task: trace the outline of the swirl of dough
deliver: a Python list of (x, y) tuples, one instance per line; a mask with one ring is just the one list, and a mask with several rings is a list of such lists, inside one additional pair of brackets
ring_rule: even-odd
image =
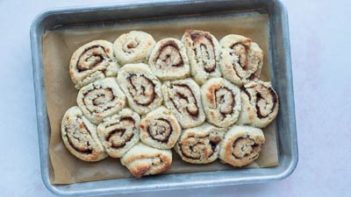
[(220, 66), (222, 71), (223, 77), (235, 84), (241, 86), (251, 80), (258, 79), (261, 73), (263, 62), (263, 52), (256, 42), (252, 42), (249, 38), (239, 35), (230, 34), (221, 39), (220, 43), (221, 47), (221, 55)]
[(76, 157), (84, 161), (99, 161), (103, 159), (107, 156), (103, 147), (99, 141), (96, 132), (96, 128), (89, 120), (85, 118), (81, 110), (76, 106), (75, 106), (68, 109), (64, 115), (61, 124), (61, 136), (65, 146), (70, 152), (72, 154)]
[(105, 118), (102, 123), (98, 124), (97, 133), (102, 144), (105, 148), (107, 153), (110, 157), (117, 158), (121, 157), (131, 148), (139, 141), (139, 132), (140, 118), (138, 114), (127, 108), (120, 110), (120, 112), (110, 117)]
[(190, 75), (190, 67), (188, 62), (188, 58), (186, 54), (186, 50), (182, 43), (178, 40), (173, 38), (166, 38), (161, 40), (157, 43), (150, 56), (149, 60), (149, 64), (152, 71), (156, 76), (162, 80), (168, 80), (181, 79), (185, 78)]
[(194, 80), (200, 84), (202, 84), (208, 79), (214, 77), (220, 77), (221, 75), (220, 69), (218, 64), (219, 58), (219, 44), (216, 38), (211, 34), (209, 32), (197, 30), (186, 30), (182, 38), (182, 42), (183, 42), (186, 48), (189, 60), (191, 67), (192, 76), (194, 77)]
[(115, 57), (113, 51), (113, 44), (107, 41), (103, 40), (95, 40), (84, 45), (76, 50), (73, 54), (71, 58), (70, 63), (69, 70), (71, 78), (77, 89), (79, 89), (84, 86), (97, 80), (102, 79), (106, 77), (116, 77), (119, 68)]
[(205, 83), (201, 88), (202, 101), (203, 103), (205, 113), (209, 122), (219, 127), (228, 127), (234, 124), (238, 120), (241, 109), (240, 89), (235, 86), (228, 81), (222, 78), (212, 78)]
[(205, 120), (205, 116), (202, 105), (200, 95), (200, 89), (198, 85), (191, 79), (183, 79), (185, 80), (169, 81), (165, 82), (162, 87), (162, 91), (167, 108), (171, 110), (171, 111), (176, 117), (183, 128), (188, 128), (198, 126), (202, 124)]
[(181, 135), (179, 140), (175, 147), (176, 152), (180, 155), (183, 160), (189, 163), (198, 164), (205, 164), (210, 163), (214, 161), (218, 158), (218, 154), (220, 149), (220, 145), (225, 131), (224, 129), (215, 127), (208, 124), (201, 125), (203, 126), (188, 129), (184, 131)]
[(226, 134), (222, 143), (221, 149), (219, 155), (220, 159), (225, 163), (227, 163), (235, 167), (242, 167), (248, 165), (254, 161), (258, 158), (261, 151), (262, 147), (265, 142), (265, 138), (262, 130), (257, 128), (245, 126), (233, 126)]
[(149, 113), (142, 119), (140, 127), (141, 131), (140, 137), (141, 141), (150, 146), (155, 148), (164, 149), (169, 149), (173, 148), (177, 141), (179, 137), (181, 132), (181, 128), (176, 118), (166, 107), (161, 107)]
[(128, 64), (121, 68), (117, 80), (127, 97), (129, 105), (133, 110), (140, 114), (145, 114), (160, 106), (162, 104), (161, 83), (152, 73), (148, 66), (145, 64), (139, 63), (141, 64)]
[(125, 106), (126, 102), (126, 97), (117, 84), (115, 78), (107, 78), (96, 81), (81, 88), (78, 93), (77, 100), (78, 105), (81, 109), (86, 117), (92, 122), (96, 124), (100, 123), (105, 117), (115, 114), (119, 111)]
[(265, 82), (256, 80), (248, 83), (243, 86), (241, 91), (242, 109), (238, 122), (238, 124), (249, 125), (260, 128), (264, 128), (270, 124), (276, 117), (278, 113), (279, 103), (278, 95), (274, 90), (270, 82)]
[(171, 168), (172, 160), (172, 152), (169, 150), (162, 150), (150, 147), (141, 143), (138, 143), (127, 152), (121, 159), (122, 165), (126, 166), (130, 172), (134, 177), (139, 178), (143, 176), (159, 174), (164, 172)]
[(117, 60), (121, 65), (132, 63), (142, 63), (146, 62), (156, 42), (155, 41), (151, 35), (145, 32), (139, 31), (131, 31), (128, 33), (126, 33), (119, 36), (115, 41), (113, 45)]

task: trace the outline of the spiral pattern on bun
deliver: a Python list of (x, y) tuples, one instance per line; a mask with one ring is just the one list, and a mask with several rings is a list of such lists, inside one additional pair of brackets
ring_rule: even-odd
[(100, 140), (106, 151), (109, 156), (115, 158), (119, 158), (123, 156), (127, 151), (139, 141), (139, 134), (140, 118), (138, 114), (127, 108), (124, 108), (119, 113), (112, 116), (104, 119), (103, 122), (98, 125), (97, 132)]
[(272, 87), (270, 82), (257, 81), (253, 81), (244, 85), (241, 92), (242, 107), (242, 111), (238, 120), (238, 124), (249, 125), (260, 128), (264, 128), (270, 124), (276, 117), (278, 113), (279, 105), (279, 100), (277, 94)]
[(130, 31), (130, 32), (120, 35), (115, 41), (113, 45), (114, 50), (118, 61), (121, 65), (123, 65), (131, 63), (145, 63), (151, 52), (151, 51), (155, 45), (155, 41), (153, 37), (149, 34), (145, 32), (141, 31)]
[(84, 45), (77, 49), (73, 54), (71, 58), (70, 63), (69, 70), (71, 78), (77, 89), (79, 89), (84, 86), (97, 80), (102, 79), (108, 77), (116, 77), (119, 68), (113, 51), (113, 46), (110, 42), (103, 40), (95, 40)]
[(150, 146), (161, 149), (169, 149), (173, 148), (179, 137), (181, 132), (181, 128), (176, 118), (166, 107), (161, 107), (149, 113), (142, 119), (140, 127), (141, 129), (141, 136), (140, 134), (141, 141)]
[(226, 129), (218, 128), (208, 124), (205, 124), (199, 127), (187, 129), (183, 132), (175, 148), (176, 151), (185, 162), (196, 164), (205, 164), (210, 163), (214, 161), (218, 158), (218, 155), (225, 130)]
[(230, 34), (221, 39), (220, 43), (221, 47), (221, 55), (220, 66), (222, 71), (223, 77), (235, 84), (241, 86), (251, 80), (259, 79), (263, 63), (263, 52), (257, 43), (251, 41), (251, 39), (245, 37), (240, 35)]
[(176, 117), (183, 128), (187, 128), (194, 127), (201, 125), (205, 120), (205, 116), (202, 105), (200, 95), (200, 89), (198, 85), (191, 79), (183, 79), (185, 80), (169, 81), (164, 83), (162, 87), (162, 92), (165, 100), (165, 104), (172, 112)]
[(238, 120), (241, 109), (240, 89), (226, 80), (222, 78), (212, 78), (205, 83), (201, 88), (202, 99), (205, 113), (209, 122), (219, 127), (223, 127), (225, 128), (230, 126), (234, 124)]
[(115, 78), (108, 78), (99, 80), (87, 85), (80, 89), (78, 93), (77, 100), (78, 105), (83, 112), (86, 117), (92, 122), (96, 124), (101, 123), (102, 119), (106, 117), (114, 114), (121, 110), (125, 106), (126, 102), (126, 97), (117, 84)]
[(152, 71), (156, 76), (162, 80), (168, 80), (181, 79), (185, 78), (190, 75), (190, 68), (187, 55), (186, 54), (186, 50), (182, 43), (178, 40), (173, 38), (166, 38), (159, 41), (154, 48), (150, 56), (149, 60), (149, 64)]
[(61, 136), (65, 146), (74, 156), (84, 161), (88, 161), (90, 162), (95, 161), (99, 161), (107, 157), (107, 155), (97, 136), (96, 131), (96, 126), (92, 124), (89, 120), (85, 118), (81, 110), (76, 106), (75, 106), (68, 109), (64, 115), (61, 124)]
[(262, 147), (265, 142), (265, 138), (262, 130), (257, 128), (244, 126), (233, 126), (226, 134), (224, 138), (220, 152), (220, 158), (223, 162), (233, 166), (234, 167), (242, 167), (248, 165), (254, 161), (258, 158), (261, 151)]
[(202, 84), (208, 79), (214, 77), (220, 77), (221, 75), (220, 69), (218, 64), (219, 58), (219, 44), (216, 38), (210, 33), (205, 31), (195, 30), (187, 30), (182, 37), (182, 41), (186, 47), (189, 60), (191, 67), (192, 76), (194, 77), (194, 80), (200, 84)]
[(145, 114), (155, 109), (161, 105), (163, 100), (161, 92), (161, 82), (154, 76), (149, 68), (146, 64), (140, 64), (128, 64), (121, 68), (120, 72), (117, 79), (119, 84), (120, 84), (122, 89), (125, 93), (127, 97), (129, 105), (133, 110), (140, 114)]

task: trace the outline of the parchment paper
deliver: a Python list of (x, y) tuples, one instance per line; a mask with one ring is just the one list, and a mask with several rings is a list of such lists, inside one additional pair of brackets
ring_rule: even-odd
[[(147, 22), (127, 21), (121, 22), (117, 24), (86, 27), (74, 27), (46, 32), (43, 41), (43, 53), (45, 72), (45, 84), (48, 114), (51, 127), (51, 135), (49, 149), (50, 158), (52, 166), (51, 181), (54, 184), (67, 184), (97, 180), (123, 178), (130, 177), (128, 170), (120, 164), (120, 160), (108, 158), (100, 162), (90, 163), (81, 161), (70, 154), (63, 145), (60, 135), (60, 125), (64, 112), (70, 107), (76, 105), (77, 91), (70, 79), (68, 68), (70, 58), (73, 52), (82, 45), (90, 41), (98, 39), (105, 39), (112, 42), (122, 33), (132, 30), (140, 30), (148, 32), (152, 34), (156, 40), (168, 37), (174, 37), (180, 39), (185, 29), (190, 28), (204, 30), (212, 32), (219, 40), (224, 36), (232, 33), (241, 34), (250, 37), (260, 45), (265, 54), (263, 71), (261, 79), (266, 80), (270, 80), (270, 65), (271, 59), (269, 51), (269, 27), (268, 16), (264, 14), (252, 13), (243, 15), (224, 15), (220, 17), (210, 17), (190, 16), (186, 18), (170, 19), (163, 20), (160, 22), (154, 19)], [(266, 140), (263, 150), (259, 159), (248, 167), (272, 167), (278, 165), (278, 155), (276, 137), (276, 127), (274, 122), (268, 128), (264, 129)], [(237, 170), (219, 162), (207, 165), (193, 165), (183, 162), (174, 151), (173, 156), (174, 161), (172, 167), (167, 173), (181, 173), (203, 171)]]

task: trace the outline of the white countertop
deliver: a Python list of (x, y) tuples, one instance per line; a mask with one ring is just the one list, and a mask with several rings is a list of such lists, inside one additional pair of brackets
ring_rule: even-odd
[[(166, 192), (159, 192), (158, 195), (177, 196), (183, 195), (204, 196), (264, 196), (340, 196), (351, 192), (351, 150), (350, 146), (351, 138), (351, 82), (347, 80), (351, 77), (351, 56), (350, 52), (351, 18), (351, 1), (343, 0), (330, 1), (324, 0), (283, 0), (289, 12), (293, 70), (299, 150), (299, 163), (297, 168), (291, 176), (285, 180), (263, 184)], [(0, 6), (1, 36), (0, 40), (1, 68), (0, 90), (2, 94), (0, 105), (0, 124), (1, 128), (0, 149), (3, 150), (0, 161), (0, 196), (53, 196), (45, 187), (41, 180), (39, 164), (37, 129), (35, 111), (29, 32), (29, 28), (34, 17), (45, 9), (54, 7), (96, 3), (102, 1), (66, 0), (53, 1), (47, 0), (39, 0), (35, 2), (15, 0), (2, 0)], [(153, 196), (154, 193), (143, 193), (135, 196)], [(101, 2), (113, 2), (105, 0)]]

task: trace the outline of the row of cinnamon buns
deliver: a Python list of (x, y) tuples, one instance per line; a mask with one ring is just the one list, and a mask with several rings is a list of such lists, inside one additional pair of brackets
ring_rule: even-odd
[(99, 161), (109, 156), (113, 158), (121, 158), (121, 162), (136, 177), (161, 173), (171, 168), (172, 158), (171, 148), (175, 150), (186, 163), (205, 164), (213, 162), (219, 157), (222, 161), (236, 167), (240, 167), (248, 165), (258, 158), (265, 140), (262, 130), (276, 118), (279, 106), (278, 96), (269, 82), (264, 82), (259, 80), (263, 62), (263, 53), (259, 46), (248, 38), (238, 35), (227, 35), (218, 42), (216, 38), (208, 32), (196, 30), (187, 30), (181, 41), (174, 38), (165, 38), (156, 43), (152, 36), (144, 32), (134, 31), (121, 35), (113, 44), (107, 41), (99, 40), (88, 43), (76, 50), (72, 56), (69, 69), (72, 80), (78, 90), (77, 105), (67, 110), (62, 120), (61, 134), (64, 144), (73, 155), (85, 161)]

